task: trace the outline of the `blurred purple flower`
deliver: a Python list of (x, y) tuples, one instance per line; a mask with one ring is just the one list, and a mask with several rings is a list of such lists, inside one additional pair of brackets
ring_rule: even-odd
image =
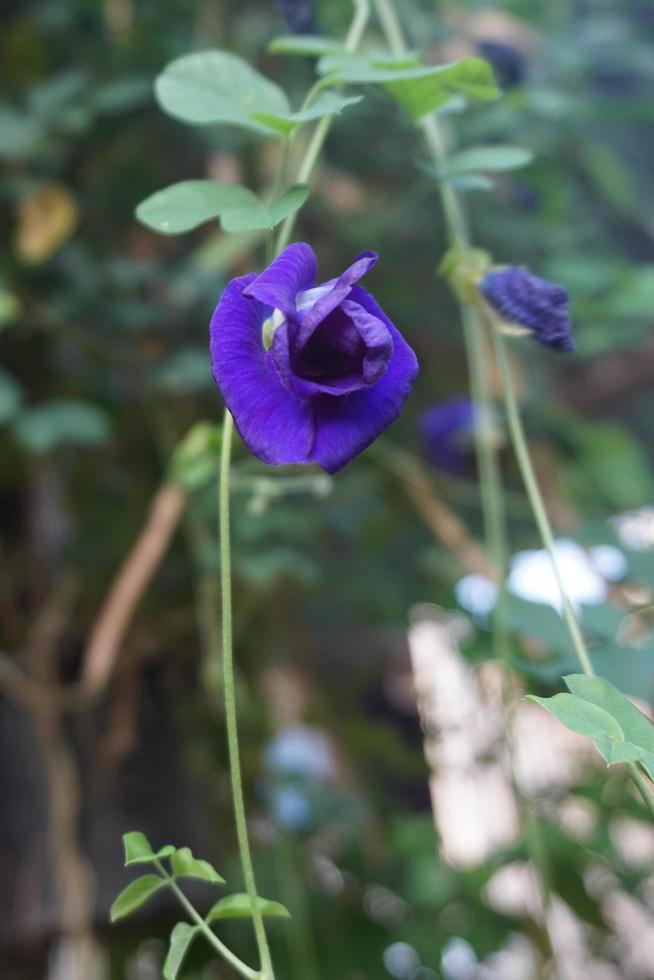
[(474, 426), (474, 405), (468, 396), (462, 395), (443, 400), (433, 405), (422, 414), (420, 425), (426, 454), (429, 460), (438, 468), (453, 473), (461, 473), (470, 456)]
[(290, 29), (296, 33), (301, 34), (308, 34), (315, 33), (317, 30), (313, 0), (277, 0), (277, 7)]
[[(243, 440), (253, 454), (270, 465), (316, 462), (329, 473), (335, 473), (377, 438), (385, 428), (397, 418), (417, 376), (418, 366), (415, 354), (370, 294), (355, 283), (377, 262), (377, 254), (365, 251), (341, 276), (314, 287), (318, 267), (312, 248), (303, 242), (288, 246), (261, 275), (251, 274), (232, 280), (224, 291), (210, 324), (210, 349), (214, 377)], [(269, 350), (264, 345), (264, 331), (273, 330)]]
[(515, 46), (506, 42), (489, 39), (478, 41), (476, 50), (492, 65), (500, 85), (504, 90), (508, 90), (524, 82), (526, 74), (527, 60), (525, 54)]
[(524, 266), (512, 266), (488, 271), (479, 284), (479, 288), (483, 296), (505, 321), (525, 327), (532, 332), (534, 339), (542, 345), (561, 351), (572, 351), (576, 348), (571, 335), (572, 326), (569, 315), (568, 293), (565, 287), (533, 275)]

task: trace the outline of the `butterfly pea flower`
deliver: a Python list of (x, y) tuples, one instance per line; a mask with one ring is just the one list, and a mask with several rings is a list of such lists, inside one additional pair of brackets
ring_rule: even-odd
[(370, 294), (356, 283), (375, 265), (378, 255), (365, 251), (338, 277), (315, 286), (318, 265), (312, 248), (306, 243), (293, 243), (260, 274), (250, 274), (232, 280), (225, 288), (210, 324), (210, 351), (214, 378), (244, 442), (255, 456), (271, 465), (317, 463), (329, 473), (335, 473), (369, 445), (397, 418), (417, 376), (418, 366), (414, 352)]
[(277, 7), (290, 29), (296, 33), (301, 34), (308, 34), (315, 33), (317, 29), (316, 25), (314, 4), (312, 0), (277, 0)]
[(524, 266), (511, 266), (504, 268), (492, 269), (485, 274), (478, 284), (478, 288), (488, 303), (507, 324), (522, 327), (540, 344), (561, 351), (573, 351), (576, 347), (571, 335), (572, 327), (569, 314), (568, 291), (562, 286), (531, 274)]

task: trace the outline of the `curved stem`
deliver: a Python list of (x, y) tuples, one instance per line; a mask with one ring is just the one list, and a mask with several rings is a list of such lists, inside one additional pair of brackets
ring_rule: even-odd
[[(225, 408), (219, 475), (219, 518), (221, 569), (222, 649), (226, 725), (234, 812), (240, 859), (251, 911), (255, 935), (261, 963), (261, 973), (256, 975), (261, 980), (274, 980), (274, 971), (263, 919), (259, 905), (251, 851), (248, 837), (243, 790), (238, 734), (233, 655), (230, 519), (230, 459), (234, 424), (230, 412)], [(311, 176), (331, 123), (331, 117), (326, 117), (318, 123), (296, 176), (296, 183), (306, 183)], [(354, 0), (355, 13), (344, 43), (346, 50), (353, 52), (358, 46), (369, 17), (369, 0)], [(295, 211), (283, 224), (273, 254), (278, 254), (289, 243), (296, 215)]]
[(226, 726), (234, 813), (240, 860), (251, 911), (255, 935), (261, 963), (261, 980), (274, 980), (274, 972), (263, 919), (259, 905), (246, 820), (238, 735), (233, 653), (230, 519), (230, 466), (233, 430), (233, 418), (226, 408), (224, 418), (219, 477), (219, 518), (221, 573), (222, 624), (222, 652)]
[[(333, 121), (333, 116), (325, 116), (319, 121), (314, 130), (295, 180), (296, 183), (308, 183), (313, 171)], [(349, 29), (344, 42), (344, 48), (349, 53), (355, 52), (359, 45), (370, 15), (370, 5), (369, 0), (354, 0), (355, 12)], [(283, 223), (277, 240), (277, 253), (281, 252), (290, 242), (298, 212), (291, 213)]]
[(518, 463), (540, 535), (550, 558), (561, 599), (564, 618), (578, 659), (584, 673), (590, 676), (594, 675), (593, 667), (575, 614), (565, 589), (555, 552), (553, 534), (536, 477), (528, 448), (520, 415), (503, 337), (499, 329), (494, 328), (493, 333), (496, 356), (500, 370), (508, 427)]
[[(497, 449), (489, 440), (484, 420), (488, 416), (491, 404), (490, 379), (484, 351), (485, 337), (479, 313), (473, 306), (466, 304), (461, 307), (464, 341), (470, 378), (470, 389), (473, 402), (477, 410), (473, 433), (480, 480), (480, 491), (486, 548), (500, 585), (500, 595), (493, 617), (493, 643), (497, 657), (506, 656), (508, 652), (509, 634), (506, 622), (503, 584), (506, 574), (508, 548), (503, 490)], [(466, 218), (459, 195), (451, 185), (441, 180), (438, 187), (450, 243), (462, 250), (469, 248), (469, 238)], [(406, 54), (408, 47), (392, 0), (375, 0), (376, 10), (386, 39), (393, 53), (397, 55)], [(420, 119), (419, 124), (436, 169), (441, 171), (447, 160), (446, 146), (438, 119), (433, 113)]]
[(246, 964), (221, 941), (191, 903), (176, 883), (173, 877), (167, 873), (163, 865), (159, 862), (155, 862), (156, 867), (187, 913), (201, 931), (207, 940), (234, 969), (247, 980), (258, 980), (260, 975)]

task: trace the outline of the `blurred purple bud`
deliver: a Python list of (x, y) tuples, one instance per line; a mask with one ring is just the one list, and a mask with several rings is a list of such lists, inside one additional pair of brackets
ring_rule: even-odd
[(474, 425), (474, 408), (469, 396), (461, 395), (443, 400), (429, 407), (422, 415), (420, 425), (426, 457), (438, 468), (453, 473), (460, 473), (465, 467), (470, 455)]
[(277, 7), (290, 29), (296, 33), (301, 34), (308, 34), (315, 33), (317, 29), (314, 6), (313, 0), (277, 0)]
[(525, 80), (527, 63), (525, 54), (513, 45), (503, 42), (492, 40), (482, 40), (477, 43), (477, 48), (482, 57), (490, 63), (494, 70), (499, 84), (504, 90), (508, 90), (521, 84)]

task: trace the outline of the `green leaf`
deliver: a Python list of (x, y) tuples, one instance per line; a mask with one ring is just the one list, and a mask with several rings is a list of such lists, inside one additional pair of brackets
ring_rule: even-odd
[(19, 112), (7, 105), (0, 104), (0, 131), (2, 135), (0, 142), (0, 159), (15, 160), (25, 160), (37, 154), (40, 149), (44, 134), (39, 121), (23, 111)]
[(152, 229), (164, 234), (179, 234), (187, 232), (207, 221), (220, 217), (223, 229), (228, 232), (235, 232), (262, 229), (271, 229), (290, 213), (300, 207), (307, 199), (309, 192), (307, 185), (295, 185), (270, 206), (266, 206), (248, 189), (237, 185), (221, 183), (208, 180), (191, 180), (174, 184), (150, 196), (137, 207), (136, 214), (139, 220)]
[(366, 59), (354, 56), (328, 55), (319, 62), (318, 70), (324, 75), (323, 85), (339, 85), (344, 83), (363, 84), (381, 84), (409, 113), (413, 119), (417, 119), (447, 103), (452, 94), (462, 94), (485, 100), (497, 98), (500, 94), (490, 65), (481, 58), (467, 58), (449, 65), (425, 67), (413, 56), (398, 58), (380, 58)]
[(316, 35), (290, 35), (276, 37), (268, 44), (268, 51), (273, 54), (282, 54), (294, 56), (301, 56), (318, 57), (326, 54), (340, 52), (344, 50), (341, 42), (330, 38)]
[(256, 112), (285, 113), (289, 111), (288, 101), (283, 90), (260, 74), (242, 59), (228, 52), (216, 50), (188, 54), (171, 62), (156, 79), (155, 86), (156, 97), (162, 109), (171, 115), (187, 123), (198, 125), (207, 124), (229, 124), (261, 133), (269, 131), (251, 119), (251, 115)]
[(74, 400), (61, 400), (47, 402), (21, 413), (13, 424), (13, 432), (16, 439), (28, 450), (34, 452), (49, 452), (62, 445), (95, 446), (105, 441), (109, 433), (109, 423), (106, 414), (94, 405)]
[(224, 880), (215, 870), (209, 862), (195, 858), (192, 853), (190, 848), (185, 847), (175, 851), (170, 860), (174, 876), (189, 877), (205, 881), (216, 884), (223, 884)]
[(170, 463), (170, 477), (192, 490), (204, 485), (217, 475), (218, 462), (222, 440), (222, 426), (200, 421), (191, 429), (174, 450)]
[(452, 175), (444, 174), (441, 178), (458, 190), (464, 192), (475, 190), (492, 190), (494, 187), (493, 181), (484, 175), (472, 174)]
[(640, 762), (654, 780), (654, 727), (644, 715), (622, 694), (603, 678), (580, 675), (570, 675), (564, 679), (572, 694), (561, 693), (550, 698), (528, 697), (533, 701), (540, 704), (567, 727), (571, 730), (591, 738), (609, 765), (624, 762)]
[(277, 132), (287, 139), (296, 127), (302, 123), (307, 122), (330, 115), (338, 114), (345, 108), (361, 101), (362, 96), (345, 96), (329, 92), (322, 92), (308, 108), (299, 111), (282, 114), (278, 113), (262, 112), (253, 113), (251, 118), (266, 127)]
[(130, 866), (135, 864), (150, 863), (156, 860), (160, 860), (169, 856), (174, 853), (175, 849), (173, 845), (166, 845), (157, 852), (153, 852), (150, 844), (146, 836), (140, 832), (129, 832), (123, 836), (123, 841), (125, 857), (125, 866)]
[(559, 613), (550, 604), (530, 602), (509, 593), (505, 599), (506, 612), (510, 627), (516, 632), (531, 636), (538, 640), (551, 651), (562, 653), (568, 652), (570, 648), (570, 640), (568, 631)]
[(209, 359), (205, 348), (187, 346), (177, 351), (162, 363), (157, 366), (153, 373), (154, 384), (161, 390), (173, 394), (182, 394), (213, 386)]
[(532, 151), (519, 146), (503, 145), (495, 146), (479, 146), (460, 151), (449, 158), (447, 164), (445, 174), (449, 176), (487, 171), (496, 172), (514, 170), (528, 165), (533, 159)]
[(123, 890), (113, 903), (110, 910), (110, 921), (114, 922), (129, 915), (144, 904), (154, 894), (165, 886), (165, 880), (154, 874), (147, 874), (136, 879)]
[(184, 922), (179, 922), (174, 927), (171, 933), (168, 951), (163, 969), (164, 980), (176, 980), (177, 976), (192, 942), (199, 931), (198, 927), (194, 927)]
[(145, 225), (161, 233), (171, 235), (185, 233), (205, 222), (217, 218), (227, 210), (259, 206), (259, 201), (251, 191), (238, 185), (206, 180), (189, 180), (177, 183), (156, 192), (139, 204), (136, 210), (136, 216)]
[[(237, 893), (225, 897), (216, 902), (209, 912), (206, 918), (209, 923), (220, 919), (233, 918), (251, 918), (251, 908), (247, 893)], [(258, 907), (263, 917), (271, 917), (290, 918), (290, 913), (281, 903), (260, 897), (258, 897)]]
[(18, 298), (13, 294), (0, 286), (0, 330), (4, 329), (20, 312), (20, 304)]
[(0, 367), (0, 424), (3, 424), (13, 418), (18, 410), (22, 401), (22, 388), (18, 383), (7, 371)]
[(588, 677), (584, 675), (570, 675), (564, 678), (568, 687), (573, 694), (605, 710), (618, 722), (626, 740), (641, 751), (638, 757), (646, 769), (650, 778), (654, 780), (654, 726), (650, 721), (629, 699), (606, 680), (600, 677)]
[(249, 231), (262, 228), (272, 229), (291, 213), (301, 207), (308, 198), (309, 192), (307, 185), (296, 185), (288, 190), (270, 206), (266, 206), (255, 198), (249, 205), (224, 211), (221, 216), (221, 222), (223, 229), (227, 232), (236, 232)]

